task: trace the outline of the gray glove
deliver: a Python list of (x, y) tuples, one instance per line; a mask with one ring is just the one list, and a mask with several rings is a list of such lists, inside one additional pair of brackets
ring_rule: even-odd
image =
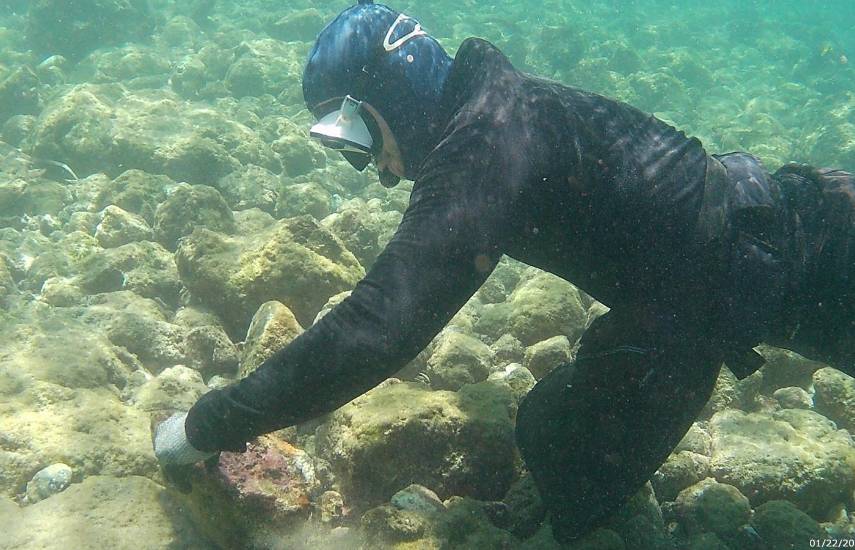
[(200, 451), (192, 447), (186, 435), (184, 426), (187, 413), (183, 412), (174, 414), (157, 426), (155, 430), (154, 446), (157, 459), (163, 466), (174, 465), (186, 465), (205, 460), (218, 453)]

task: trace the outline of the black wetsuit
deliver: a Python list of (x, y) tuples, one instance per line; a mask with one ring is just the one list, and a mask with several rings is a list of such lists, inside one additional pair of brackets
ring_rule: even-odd
[(468, 39), (460, 47), (445, 88), (440, 116), (446, 129), (416, 178), (409, 206), (394, 237), (350, 297), (240, 383), (207, 394), (190, 410), (186, 427), (191, 443), (200, 450), (239, 449), (255, 435), (304, 421), (337, 408), (387, 378), (411, 361), (480, 287), (503, 254), (565, 278), (612, 308), (585, 333), (576, 362), (560, 366), (539, 382), (521, 405), (517, 420), (518, 445), (552, 515), (555, 535), (563, 539), (579, 536), (611, 512), (652, 475), (686, 431), (709, 396), (723, 359), (743, 377), (761, 365), (750, 348), (777, 333), (790, 337), (797, 320), (782, 320), (803, 288), (814, 257), (811, 240), (785, 187), (801, 187), (808, 180), (791, 167), (789, 183), (767, 174), (753, 157), (741, 154), (711, 157), (699, 142), (655, 118), (618, 101), (518, 72), (498, 50), (484, 40)]

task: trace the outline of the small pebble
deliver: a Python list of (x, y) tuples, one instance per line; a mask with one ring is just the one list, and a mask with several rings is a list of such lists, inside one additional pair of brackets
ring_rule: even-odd
[(68, 487), (71, 481), (72, 475), (72, 470), (68, 465), (61, 463), (55, 463), (37, 472), (32, 479), (27, 485), (26, 496), (26, 500), (30, 505), (62, 491)]

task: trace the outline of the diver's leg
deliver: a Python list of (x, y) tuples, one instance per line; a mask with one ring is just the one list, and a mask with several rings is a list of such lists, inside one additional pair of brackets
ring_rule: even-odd
[(575, 539), (597, 526), (614, 512), (652, 476), (686, 432), (709, 397), (722, 363), (701, 339), (669, 326), (671, 322), (651, 324), (635, 315), (618, 315), (613, 310), (597, 320), (586, 333), (576, 361), (557, 368), (535, 386), (521, 404), (517, 418), (517, 441), (522, 454), (550, 514), (554, 537), (563, 542)]
[(799, 232), (804, 240), (804, 253), (796, 256), (799, 260), (795, 268), (801, 275), (787, 307), (788, 321), (783, 332), (771, 335), (768, 343), (795, 351), (813, 359), (827, 363), (855, 377), (855, 175), (845, 171), (788, 163), (772, 175), (781, 187), (790, 207), (799, 218)]

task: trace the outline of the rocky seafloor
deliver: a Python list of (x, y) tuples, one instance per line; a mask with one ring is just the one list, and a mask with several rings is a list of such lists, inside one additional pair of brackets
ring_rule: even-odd
[[(244, 375), (342, 299), (371, 265), (403, 215), (410, 187), (384, 190), (369, 171), (362, 175), (306, 139), (310, 117), (301, 104), (300, 78), (305, 56), (319, 28), (348, 3), (100, 0), (3, 0), (0, 22), (0, 549), (135, 548), (377, 548), (422, 549), (557, 548), (541, 505), (513, 444), (516, 407), (527, 391), (554, 366), (573, 357), (580, 333), (605, 308), (561, 279), (505, 259), (480, 291), (416, 360), (387, 382), (324, 418), (261, 438), (244, 454), (226, 454), (168, 483), (156, 463), (150, 443), (150, 419), (176, 409), (186, 409), (204, 392)], [(470, 34), (492, 39), (520, 68), (629, 101), (700, 137), (711, 151), (751, 150), (773, 168), (790, 159), (855, 169), (855, 75), (847, 57), (852, 25), (830, 5), (811, 11), (795, 5), (773, 18), (761, 5), (628, 2), (455, 3), (428, 7), (409, 0), (394, 5), (418, 17), (451, 50)], [(855, 379), (787, 351), (762, 347), (768, 366), (741, 382), (724, 369), (715, 394), (689, 433), (647, 486), (603, 528), (568, 549), (809, 549), (812, 540), (855, 538), (851, 514), (855, 485)]]

